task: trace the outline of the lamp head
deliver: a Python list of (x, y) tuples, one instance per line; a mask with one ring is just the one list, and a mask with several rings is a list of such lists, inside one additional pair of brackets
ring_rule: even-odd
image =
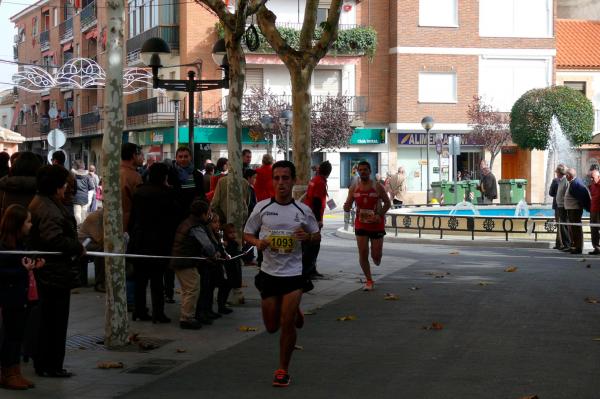
[(282, 110), (279, 117), (280, 118), (280, 122), (286, 125), (292, 124), (291, 123), (293, 119), (293, 113), (291, 110), (287, 109), (283, 110)]
[(428, 131), (432, 129), (434, 125), (434, 120), (432, 117), (428, 116), (427, 116), (422, 119), (421, 124), (424, 129)]
[(227, 66), (229, 65), (227, 61), (226, 53), (227, 53), (226, 49), (225, 40), (223, 39), (219, 39), (214, 45), (212, 51), (212, 56), (215, 63), (219, 66)]
[(166, 41), (162, 39), (157, 37), (153, 37), (145, 41), (141, 49), (140, 54), (143, 63), (150, 67), (160, 67), (162, 66), (160, 58), (160, 54), (170, 55), (171, 51), (169, 46)]
[(265, 115), (261, 117), (260, 118), (260, 122), (263, 129), (269, 130), (273, 128), (273, 118), (269, 115)]

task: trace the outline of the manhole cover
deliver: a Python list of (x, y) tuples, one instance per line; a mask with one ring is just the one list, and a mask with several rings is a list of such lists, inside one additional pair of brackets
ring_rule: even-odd
[[(76, 334), (67, 338), (66, 349), (71, 350), (86, 350), (105, 351), (109, 349), (104, 346), (104, 337), (95, 335), (90, 335)], [(172, 342), (173, 340), (148, 337), (138, 337), (139, 341), (114, 350), (114, 351), (135, 352), (143, 352), (158, 348), (168, 343)]]
[(138, 363), (133, 367), (126, 370), (125, 373), (140, 374), (145, 374), (158, 375), (163, 373), (175, 367), (184, 361), (179, 360), (169, 359), (149, 359)]

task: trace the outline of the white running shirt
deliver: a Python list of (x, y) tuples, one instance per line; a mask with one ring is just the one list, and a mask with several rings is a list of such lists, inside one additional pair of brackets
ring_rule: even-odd
[(261, 270), (269, 275), (281, 277), (297, 276), (302, 274), (302, 251), (300, 241), (293, 237), (294, 231), (302, 228), (308, 233), (317, 233), (319, 229), (316, 219), (311, 209), (304, 204), (293, 200), (290, 204), (278, 204), (274, 199), (267, 199), (257, 203), (244, 228), (244, 232), (253, 235), (259, 234), (259, 239), (268, 239), (271, 246), (263, 251), (263, 261), (261, 265)]

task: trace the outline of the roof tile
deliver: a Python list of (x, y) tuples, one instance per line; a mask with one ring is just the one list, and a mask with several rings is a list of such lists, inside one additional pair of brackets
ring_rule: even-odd
[(582, 20), (556, 19), (556, 50), (557, 48), (556, 62), (557, 68), (600, 68), (600, 21)]

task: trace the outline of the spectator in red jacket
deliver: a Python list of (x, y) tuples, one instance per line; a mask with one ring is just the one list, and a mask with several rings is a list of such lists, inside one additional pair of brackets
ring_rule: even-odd
[(273, 157), (269, 154), (264, 154), (262, 160), (262, 166), (256, 169), (256, 181), (254, 187), (256, 195), (257, 202), (265, 199), (274, 197), (275, 196), (272, 180), (272, 171)]
[[(332, 166), (328, 160), (319, 165), (317, 175), (310, 180), (304, 202), (304, 203), (312, 209), (318, 223), (320, 231), (323, 226), (323, 217), (327, 200), (327, 180), (332, 170)], [(303, 273), (313, 279), (323, 277), (323, 275), (317, 271), (316, 262), (320, 248), (320, 242), (312, 242), (305, 241), (302, 243), (303, 255)]]

